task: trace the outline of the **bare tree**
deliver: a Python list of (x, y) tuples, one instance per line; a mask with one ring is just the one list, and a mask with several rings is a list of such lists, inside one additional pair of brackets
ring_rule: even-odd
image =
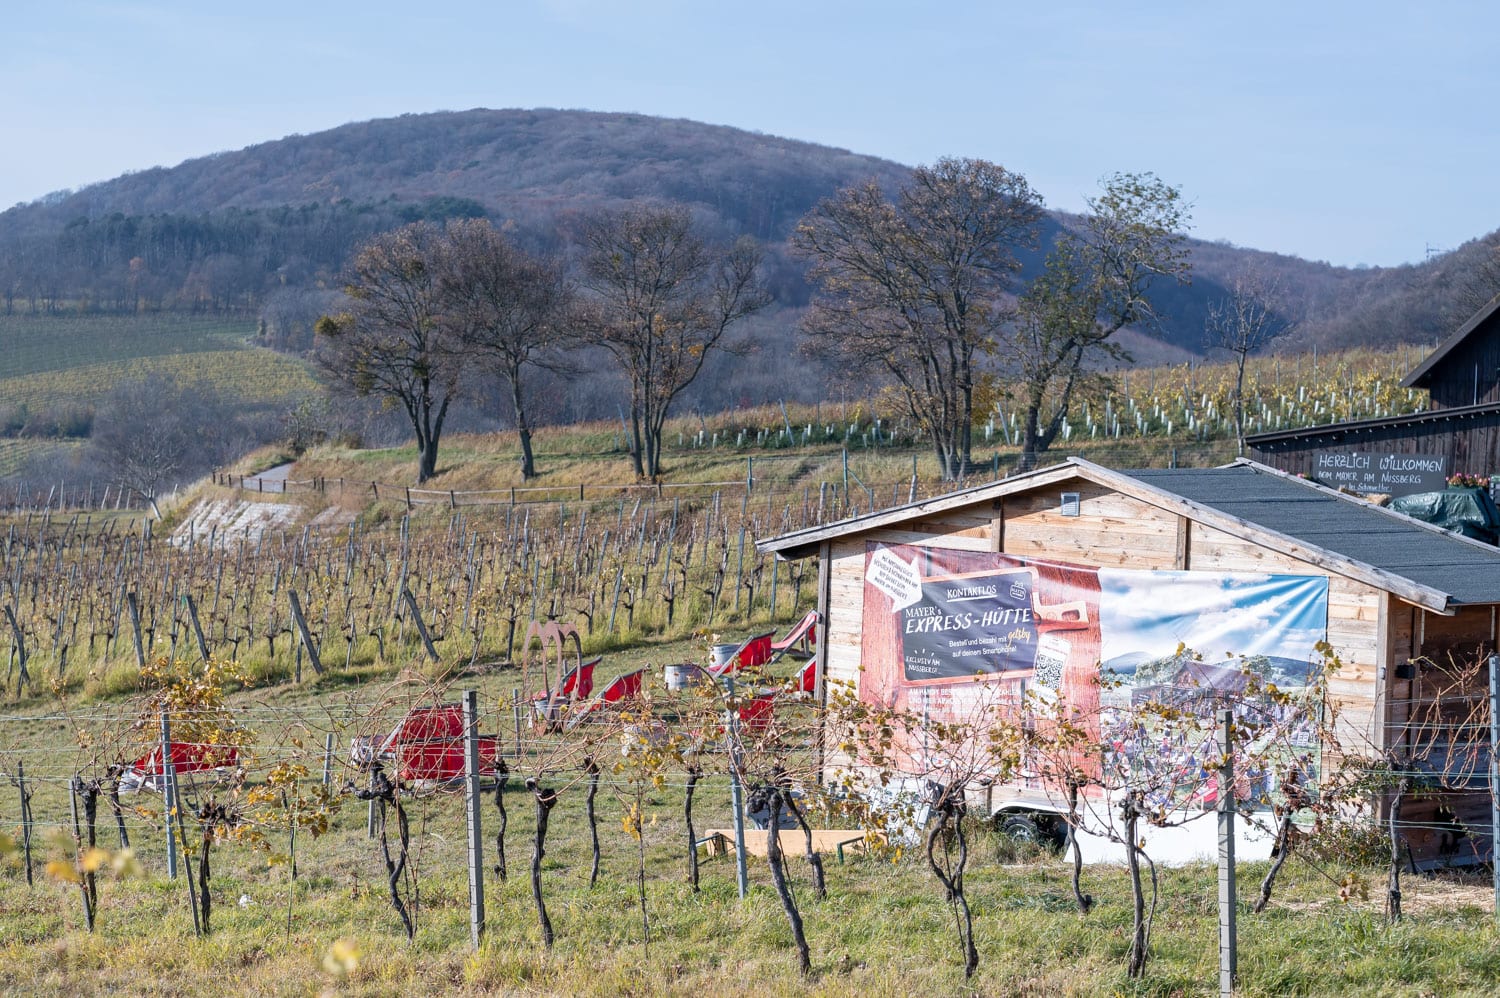
[(354, 258), (345, 288), (350, 307), (345, 312), (320, 318), (315, 329), (320, 339), (316, 360), (327, 379), (362, 396), (377, 395), (404, 408), (415, 434), (418, 451), (418, 484), (435, 475), (439, 442), (449, 406), (459, 390), (465, 361), (455, 347), (454, 327), (443, 300), (441, 276), (446, 257), (447, 232), (428, 222), (418, 222), (371, 239)]
[(522, 479), (536, 477), (523, 377), (529, 366), (557, 366), (546, 354), (561, 343), (565, 328), (564, 318), (572, 293), (559, 264), (534, 257), (521, 249), (484, 219), (450, 223), (447, 232), (446, 262), (440, 284), (460, 328), (459, 343), (499, 375), (509, 388), (519, 438)]
[(1243, 455), (1245, 438), (1244, 423), (1244, 383), (1248, 356), (1261, 350), (1273, 341), (1291, 331), (1293, 324), (1276, 312), (1277, 292), (1276, 285), (1251, 274), (1240, 274), (1233, 279), (1227, 296), (1210, 305), (1206, 326), (1206, 338), (1208, 346), (1228, 351), (1234, 359), (1236, 374), (1231, 400), (1235, 424), (1238, 453)]
[(1003, 303), (1018, 266), (1014, 251), (1034, 244), (1042, 203), (1023, 177), (985, 160), (946, 158), (914, 171), (911, 184), (892, 203), (874, 181), (848, 188), (819, 203), (802, 221), (793, 239), (798, 250), (813, 260), (812, 273), (822, 290), (803, 326), (816, 345), (868, 370), (883, 371), (900, 386), (910, 415), (927, 433), (946, 479), (959, 478), (971, 458), (974, 396), (982, 357), (994, 351), (1008, 310)]
[(114, 483), (154, 505), (164, 490), (202, 474), (231, 458), (237, 447), (251, 442), (251, 431), (240, 426), (232, 411), (208, 387), (180, 384), (168, 374), (154, 373), (147, 377), (118, 384), (100, 404), (88, 448), (89, 459)]
[(1094, 360), (1103, 358), (1130, 359), (1111, 337), (1126, 325), (1156, 326), (1160, 321), (1148, 295), (1158, 279), (1187, 282), (1190, 264), (1181, 233), (1190, 216), (1179, 190), (1147, 174), (1115, 174), (1104, 181), (1102, 193), (1088, 200), (1088, 212), (1073, 231), (1063, 233), (1056, 241), (1043, 270), (1020, 299), (1014, 344), (1025, 414), (1023, 462), (1028, 463), (1051, 445), (1067, 416), (1074, 393)]
[(577, 314), (586, 339), (612, 353), (629, 383), (631, 456), (637, 476), (656, 477), (661, 469), (661, 435), (672, 402), (698, 376), (710, 351), (721, 347), (729, 326), (764, 307), (770, 300), (757, 275), (762, 254), (752, 239), (742, 238), (725, 254), (715, 254), (697, 232), (687, 207), (666, 205), (636, 205), (617, 212), (600, 213), (585, 221), (581, 235), (584, 249), (582, 285), (589, 295)]

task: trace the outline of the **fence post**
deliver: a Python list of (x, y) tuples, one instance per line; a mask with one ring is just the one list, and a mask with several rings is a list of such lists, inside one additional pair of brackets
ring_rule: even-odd
[(735, 841), (737, 884), (739, 899), (744, 900), (748, 894), (748, 873), (746, 857), (743, 798), (740, 776), (741, 759), (738, 744), (738, 711), (733, 707), (734, 689), (734, 679), (732, 674), (726, 677), (730, 706), (726, 713), (728, 726), (731, 733), (731, 792)]
[(753, 484), (754, 480), (753, 471), (753, 456), (747, 456), (747, 463), (746, 486), (747, 493), (753, 490)]
[(514, 743), (514, 755), (518, 760), (521, 756), (522, 750), (521, 738), (522, 734), (522, 716), (521, 693), (519, 688), (513, 688), (512, 695), (512, 708), (515, 738)]
[(1234, 830), (1235, 802), (1232, 729), (1234, 712), (1230, 709), (1218, 710), (1219, 736), (1222, 759), (1218, 774), (1218, 894), (1220, 950), (1219, 974), (1219, 993), (1224, 998), (1232, 998), (1237, 974), (1237, 945), (1235, 865), (1235, 837)]
[(134, 646), (138, 667), (143, 669), (146, 663), (146, 659), (144, 651), (138, 599), (135, 589), (126, 593), (126, 601), (132, 626)]
[(178, 861), (175, 831), (173, 823), (173, 813), (176, 807), (175, 776), (171, 762), (171, 748), (169, 715), (167, 710), (162, 710), (160, 724), (160, 738), (161, 756), (160, 777), (164, 801), (168, 872), (169, 878), (176, 879)]
[(22, 824), (22, 837), (26, 877), (28, 887), (33, 886), (33, 871), (31, 846), (32, 830), (32, 822), (30, 804), (30, 796), (27, 791), (24, 773), (24, 763), (17, 761), (17, 784), (20, 796)]
[(326, 734), (325, 741), (325, 750), (322, 775), (322, 784), (325, 788), (331, 785), (333, 756), (335, 741), (335, 735), (331, 731)]
[(463, 712), (465, 755), (465, 796), (467, 823), (468, 866), (471, 942), (475, 950), (481, 946), (484, 933), (485, 912), (483, 874), (483, 839), (481, 823), (478, 729), (478, 693), (470, 688), (463, 693)]
[(196, 603), (191, 593), (186, 593), (182, 598), (187, 609), (200, 655), (204, 662), (209, 661), (210, 655), (198, 613)]
[(316, 674), (322, 675), (324, 670), (319, 653), (313, 641), (302, 610), (299, 598), (294, 587), (288, 586), (287, 592), (291, 611), (300, 641), (300, 647), (304, 648)]
[(1490, 687), (1490, 786), (1491, 808), (1491, 854), (1493, 874), (1493, 886), (1496, 917), (1500, 920), (1500, 862), (1496, 862), (1497, 844), (1500, 840), (1500, 654), (1491, 654), (1488, 659)]

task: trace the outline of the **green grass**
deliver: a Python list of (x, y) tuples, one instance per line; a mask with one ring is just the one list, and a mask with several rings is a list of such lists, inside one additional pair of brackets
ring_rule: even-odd
[(0, 381), (48, 371), (57, 371), (117, 361), (187, 353), (243, 349), (256, 328), (250, 320), (160, 314), (133, 316), (91, 316), (87, 315), (35, 316), (18, 315), (0, 316)]
[[(74, 705), (40, 704), (0, 717), (4, 766), (23, 759), (36, 793), (38, 883), (28, 889), (14, 856), (0, 870), (0, 988), (8, 992), (224, 994), (397, 993), (614, 994), (1021, 995), (1191, 995), (1212, 993), (1216, 982), (1215, 871), (1202, 865), (1163, 870), (1152, 956), (1144, 981), (1125, 977), (1130, 895), (1123, 871), (1105, 866), (1085, 871), (1085, 887), (1099, 899), (1095, 912), (1081, 917), (1072, 907), (1065, 865), (1045, 854), (1026, 853), (976, 826), (968, 885), (981, 961), (975, 980), (964, 981), (948, 906), (915, 850), (897, 859), (827, 857), (830, 897), (814, 899), (795, 836), (788, 841), (792, 873), (813, 956), (813, 977), (799, 980), (789, 930), (763, 861), (750, 860), (750, 898), (738, 900), (729, 858), (705, 859), (700, 893), (686, 886), (680, 773), (647, 796), (645, 831), (650, 947), (644, 947), (636, 893), (636, 844), (620, 831), (624, 807), (606, 779), (599, 800), (603, 876), (591, 889), (582, 788), (572, 785), (554, 811), (541, 878), (558, 939), (550, 951), (542, 943), (528, 882), (534, 808), (516, 780), (507, 796), (509, 880), (487, 877), (488, 938), (478, 953), (469, 949), (461, 798), (447, 793), (409, 803), (419, 897), (417, 938), (408, 944), (385, 892), (378, 843), (365, 835), (365, 804), (345, 798), (328, 835), (297, 841), (298, 881), (289, 877), (286, 833), (266, 828), (269, 851), (223, 842), (213, 849), (213, 933), (195, 939), (183, 879), (167, 880), (162, 835), (138, 814), (127, 819), (141, 872), (125, 879), (103, 878), (97, 931), (85, 932), (77, 889), (40, 873), (40, 862), (67, 857), (65, 778), (90, 756), (74, 744), (78, 729), (99, 733), (128, 713), (123, 699)], [(1362, 870), (1374, 899), (1339, 903), (1332, 881), (1346, 871), (1294, 858), (1270, 910), (1259, 916), (1240, 909), (1241, 995), (1478, 995), (1491, 993), (1500, 965), (1500, 945), (1484, 887), (1410, 877), (1406, 885), (1407, 921), (1390, 927), (1379, 914), (1379, 871)], [(386, 725), (408, 695), (373, 674), (248, 689), (231, 697), (241, 720), (258, 731), (259, 774), (273, 758), (301, 760), (315, 777), (321, 767), (322, 731), (336, 729), (340, 756), (351, 733), (374, 728), (371, 704), (389, 698)], [(704, 780), (694, 809), (698, 829), (729, 824), (729, 794), (721, 777)], [(607, 659), (611, 671), (696, 656), (696, 645), (643, 648)], [(459, 679), (453, 687), (476, 686), (488, 710), (520, 683), (515, 669)], [(342, 939), (358, 952), (358, 963), (342, 978), (325, 968), (325, 955)], [(1252, 896), (1264, 867), (1250, 863), (1240, 870), (1240, 897)], [(490, 863), (498, 813), (488, 796), (482, 811)], [(15, 793), (0, 796), (0, 829), (15, 830)], [(101, 844), (115, 846), (112, 820), (102, 808)], [(577, 774), (553, 773), (560, 785)]]
[(184, 383), (199, 383), (248, 405), (288, 405), (319, 390), (306, 365), (298, 359), (248, 344), (255, 327), (249, 321), (169, 315), (66, 317), (0, 316), (0, 405), (8, 410), (23, 406), (36, 410), (73, 408), (95, 404), (119, 382), (157, 372), (169, 374)]

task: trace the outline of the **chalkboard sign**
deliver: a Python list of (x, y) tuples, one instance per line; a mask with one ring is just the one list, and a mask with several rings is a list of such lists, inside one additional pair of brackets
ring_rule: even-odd
[(1444, 490), (1449, 472), (1447, 456), (1425, 454), (1403, 454), (1361, 451), (1319, 451), (1314, 456), (1314, 477), (1323, 484), (1356, 492), (1401, 495)]
[(906, 681), (969, 679), (982, 674), (1013, 673), (1034, 668), (1037, 654), (1037, 631), (1033, 611), (1034, 573), (1027, 568), (966, 576), (923, 580), (920, 600), (900, 611), (904, 673)]

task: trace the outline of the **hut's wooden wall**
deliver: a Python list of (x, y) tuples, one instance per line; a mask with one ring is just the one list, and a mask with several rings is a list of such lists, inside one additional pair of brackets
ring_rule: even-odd
[[(1091, 483), (1071, 481), (953, 511), (902, 528), (873, 530), (831, 542), (828, 637), (825, 673), (829, 680), (858, 684), (867, 541), (993, 551), (1096, 567), (1321, 575), (1329, 578), (1328, 640), (1341, 662), (1330, 688), (1341, 742), (1347, 752), (1374, 756), (1386, 750), (1390, 733), (1404, 723), (1414, 684), (1396, 668), (1414, 657), (1483, 652), (1495, 646), (1496, 615), (1492, 607), (1467, 608), (1452, 617), (1428, 613), (1381, 589), (1279, 553), (1246, 536), (1211, 527), (1164, 508)], [(1467, 822), (1479, 812), (1472, 801), (1457, 799), (1408, 804), (1412, 818), (1438, 826), (1450, 805)], [(1440, 829), (1414, 843), (1419, 859), (1444, 847)], [(1062, 496), (1079, 492), (1079, 516), (1062, 515)], [(831, 751), (826, 763), (836, 768), (847, 761)]]
[(1449, 408), (1500, 401), (1500, 316), (1492, 316), (1483, 326), (1471, 333), (1436, 365), (1423, 380), (1429, 389), (1432, 408)]
[(1289, 473), (1316, 477), (1315, 456), (1321, 452), (1343, 453), (1357, 451), (1446, 456), (1450, 473), (1487, 474), (1500, 471), (1500, 412), (1456, 414), (1450, 418), (1416, 422), (1391, 421), (1389, 426), (1367, 421), (1357, 426), (1334, 426), (1265, 440), (1247, 439), (1250, 458)]

